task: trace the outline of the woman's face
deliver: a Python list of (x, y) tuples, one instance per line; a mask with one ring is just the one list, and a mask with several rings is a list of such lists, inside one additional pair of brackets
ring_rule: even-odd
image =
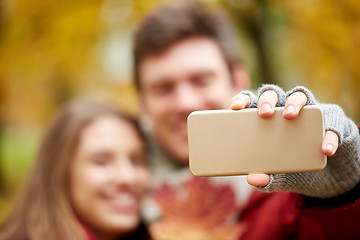
[(94, 121), (85, 128), (80, 136), (80, 142), (71, 166), (70, 176), (71, 180), (71, 197), (72, 205), (78, 217), (84, 223), (97, 235), (103, 239), (113, 236), (117, 236), (125, 234), (135, 229), (139, 222), (139, 211), (140, 201), (147, 189), (149, 180), (149, 171), (147, 165), (147, 161), (144, 149), (144, 144), (133, 125), (125, 120), (110, 116), (101, 117)]

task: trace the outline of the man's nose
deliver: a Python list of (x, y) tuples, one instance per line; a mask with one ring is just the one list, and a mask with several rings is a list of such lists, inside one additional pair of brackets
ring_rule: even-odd
[(202, 108), (201, 94), (193, 87), (191, 85), (185, 84), (177, 87), (176, 91), (175, 106), (179, 111), (189, 112), (189, 113), (195, 110), (198, 110)]

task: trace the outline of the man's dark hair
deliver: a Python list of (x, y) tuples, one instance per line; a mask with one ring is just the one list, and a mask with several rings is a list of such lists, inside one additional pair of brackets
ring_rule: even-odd
[(195, 37), (204, 37), (214, 40), (218, 45), (231, 74), (234, 66), (241, 63), (233, 25), (228, 16), (222, 11), (218, 9), (214, 10), (209, 9), (201, 3), (192, 1), (186, 1), (184, 2), (175, 2), (164, 5), (154, 11), (145, 18), (135, 33), (133, 54), (134, 56), (134, 71), (135, 83), (138, 89), (141, 89), (139, 74), (139, 67), (141, 63), (146, 57), (163, 53), (175, 44), (183, 40)]

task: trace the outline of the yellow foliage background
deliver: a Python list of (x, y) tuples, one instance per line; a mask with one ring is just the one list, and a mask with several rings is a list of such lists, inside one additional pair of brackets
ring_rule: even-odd
[[(41, 133), (55, 112), (68, 101), (74, 97), (87, 96), (114, 101), (127, 112), (138, 115), (139, 109), (136, 92), (132, 83), (131, 37), (134, 29), (139, 20), (152, 9), (166, 1), (162, 0), (81, 0), (77, 1), (19, 0), (5, 0), (0, 2), (0, 155), (0, 220), (9, 211), (12, 200), (18, 187), (23, 180), (34, 157)], [(287, 90), (297, 85), (304, 85), (310, 88), (320, 101), (336, 103), (343, 107), (347, 115), (359, 123), (360, 119), (360, 0), (295, 0), (289, 1), (271, 0), (263, 1), (241, 0), (208, 0), (204, 2), (214, 7), (222, 6), (232, 15), (237, 27), (239, 39), (245, 64), (249, 71), (253, 81), (252, 88), (256, 88), (265, 82), (277, 83)]]

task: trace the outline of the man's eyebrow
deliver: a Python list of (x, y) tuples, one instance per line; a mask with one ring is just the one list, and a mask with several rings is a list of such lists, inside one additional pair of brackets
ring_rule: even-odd
[(214, 76), (216, 75), (216, 72), (212, 70), (208, 69), (204, 69), (204, 70), (193, 71), (193, 72), (188, 73), (186, 77), (192, 77), (201, 75)]
[(202, 69), (198, 70), (194, 70), (187, 73), (179, 74), (175, 76), (163, 76), (159, 77), (151, 78), (145, 81), (144, 82), (148, 83), (143, 85), (151, 88), (159, 84), (166, 83), (170, 83), (174, 80), (172, 79), (181, 78), (190, 78), (196, 76), (203, 75), (207, 75), (212, 76), (216, 75), (216, 72), (214, 70), (208, 69)]
[(199, 74), (206, 75), (215, 75), (215, 71), (214, 71), (210, 69), (205, 69), (203, 70), (195, 71), (189, 74), (196, 75), (201, 75)]
[(148, 81), (148, 86), (150, 87), (160, 85), (158, 84), (168, 83), (172, 82), (172, 78), (170, 77), (159, 77), (161, 78), (155, 78), (150, 80), (152, 81)]

